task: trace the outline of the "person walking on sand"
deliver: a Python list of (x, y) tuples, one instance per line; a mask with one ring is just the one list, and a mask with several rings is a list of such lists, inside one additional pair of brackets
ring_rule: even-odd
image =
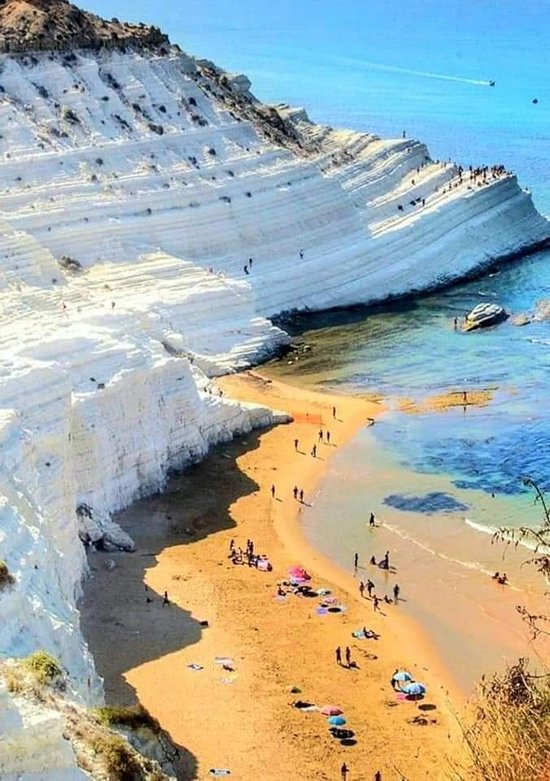
[(399, 599), (400, 589), (399, 585), (397, 584), (396, 584), (393, 589), (393, 593), (395, 602), (397, 603)]
[(294, 486), (293, 491), (293, 495), (295, 500), (297, 500), (298, 496), (298, 487), (296, 486)]
[(271, 494), (272, 498), (275, 498), (276, 490), (275, 486), (276, 485), (272, 484), (271, 489)]
[(346, 664), (349, 668), (351, 664), (351, 652), (349, 647), (346, 647), (345, 652), (345, 656)]
[(341, 777), (342, 781), (346, 781), (347, 779), (348, 774), (349, 770), (345, 762), (344, 762), (341, 767)]
[(323, 432), (321, 428), (318, 433), (319, 441), (322, 442), (323, 440)]
[(359, 585), (359, 592), (362, 599), (364, 596), (365, 585), (362, 580)]
[(380, 771), (378, 769), (375, 774), (373, 778), (373, 781), (382, 781), (382, 776)]
[(342, 661), (341, 654), (341, 648), (339, 647), (337, 647), (335, 653), (336, 663), (339, 665), (341, 665)]
[(297, 438), (295, 439), (294, 440), (294, 447), (295, 451), (298, 451), (299, 441)]
[(304, 493), (303, 489), (300, 489), (299, 494), (299, 499), (300, 503), (303, 503), (304, 499)]
[(373, 588), (374, 590), (375, 585), (369, 578), (366, 585), (367, 591), (369, 598), (372, 596)]
[(316, 457), (317, 448), (315, 444), (314, 444), (311, 451), (311, 454), (315, 459)]
[(369, 521), (369, 525), (370, 527), (374, 527), (375, 525), (375, 516), (373, 512), (370, 513)]
[(376, 595), (373, 595), (373, 609), (375, 612), (379, 610), (379, 599)]

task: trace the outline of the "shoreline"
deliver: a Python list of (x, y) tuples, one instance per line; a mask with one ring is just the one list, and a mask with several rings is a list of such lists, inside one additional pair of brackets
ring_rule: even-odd
[[(218, 383), (228, 396), (291, 412), (294, 422), (249, 434), (240, 441), (220, 446), (157, 497), (145, 499), (121, 513), (117, 520), (136, 540), (138, 550), (134, 555), (93, 553), (90, 557), (91, 568), (102, 576), (89, 579), (82, 604), (83, 628), (100, 674), (104, 677), (108, 703), (141, 701), (180, 747), (185, 746), (182, 778), (209, 779), (209, 767), (225, 767), (241, 779), (256, 777), (278, 781), (290, 772), (326, 780), (336, 777), (343, 760), (354, 773), (373, 774), (379, 769), (393, 779), (397, 768), (412, 781), (442, 778), (447, 766), (446, 752), (458, 750), (449, 739), (458, 734), (448, 696), (455, 707), (462, 704), (461, 693), (421, 630), (392, 604), (385, 612), (395, 616), (374, 615), (371, 602), (359, 597), (357, 581), (308, 545), (299, 522), (301, 505), (291, 497), (294, 482), (304, 489), (306, 502), (328, 468), (330, 456), (382, 410), (380, 405), (360, 398), (311, 391), (268, 379), (256, 371), (222, 378)], [(314, 588), (327, 585), (347, 608), (343, 615), (316, 615), (317, 601), (288, 595), (281, 604), (276, 598), (276, 583), (287, 578), (288, 567), (297, 563), (312, 571)], [(342, 706), (358, 744), (344, 748), (328, 734), (324, 717), (292, 708), (291, 686), (300, 687), (299, 697), (321, 706), (329, 702)], [(424, 715), (419, 703), (398, 701), (387, 682), (396, 666), (407, 665), (428, 687), (428, 726), (411, 724), (409, 719)], [(275, 568), (271, 574), (233, 565), (226, 559), (230, 538), (243, 548), (247, 538), (254, 539), (256, 551), (269, 554)], [(334, 661), (334, 647), (350, 645), (357, 669), (339, 668)], [(328, 420), (332, 435), (331, 447), (319, 443), (318, 459), (306, 454)], [(382, 636), (363, 645), (351, 637), (351, 630), (366, 625)], [(214, 656), (230, 656), (235, 670), (221, 676)], [(160, 598), (167, 589), (172, 604), (165, 609)], [(112, 655), (113, 643), (123, 646), (121, 654)], [(271, 482), (277, 486), (276, 500), (270, 499)], [(294, 453), (293, 439), (299, 438), (301, 453)], [(107, 638), (104, 625), (116, 627)], [(199, 664), (202, 670), (191, 670), (187, 664)], [(220, 520), (220, 501), (227, 514)], [(339, 420), (332, 420), (333, 403)], [(199, 625), (206, 617), (208, 629)]]

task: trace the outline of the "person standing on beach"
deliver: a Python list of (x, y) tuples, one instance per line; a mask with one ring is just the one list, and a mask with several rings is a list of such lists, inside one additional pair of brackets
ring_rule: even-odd
[(333, 419), (336, 419), (336, 406), (333, 406), (332, 409), (332, 415)]
[(468, 402), (467, 391), (463, 391), (462, 398), (463, 396), (463, 404), (467, 404)]
[(373, 781), (382, 781), (382, 776), (380, 771), (378, 770), (375, 774), (373, 778)]
[(299, 494), (299, 499), (300, 503), (303, 503), (304, 499), (304, 493), (303, 489), (300, 489)]
[(359, 585), (359, 592), (362, 599), (364, 596), (365, 585), (362, 580)]
[(369, 579), (368, 578), (366, 586), (369, 598), (371, 598), (373, 590), (375, 586), (375, 584)]
[(393, 589), (393, 593), (395, 602), (397, 603), (399, 599), (400, 589), (399, 585), (397, 584), (396, 584)]
[(337, 647), (335, 652), (336, 662), (340, 666), (342, 661), (341, 656), (341, 648), (339, 647)]
[(327, 430), (326, 435), (326, 440), (327, 444), (330, 444), (330, 431)]
[(370, 514), (369, 521), (369, 525), (370, 527), (374, 527), (375, 525), (375, 517), (374, 513), (371, 512)]
[(322, 442), (323, 440), (323, 433), (322, 429), (320, 429), (318, 435), (319, 437), (319, 441)]
[(379, 610), (379, 599), (376, 595), (373, 595), (373, 609), (375, 612)]
[(170, 605), (169, 599), (168, 597), (168, 593), (165, 589), (163, 597), (163, 601), (162, 605)]
[(293, 495), (295, 500), (297, 500), (298, 496), (298, 487), (296, 486), (294, 486), (293, 491)]
[(345, 656), (346, 664), (349, 668), (351, 664), (351, 652), (349, 647), (346, 647), (345, 652)]
[(344, 762), (341, 767), (341, 775), (342, 781), (346, 781), (348, 774), (349, 770), (345, 762)]
[(389, 570), (389, 551), (386, 551), (385, 555), (383, 559), (383, 568), (387, 570)]
[(272, 484), (271, 489), (271, 494), (272, 498), (275, 498), (276, 490), (275, 486), (276, 485)]
[(297, 438), (295, 439), (294, 440), (294, 447), (295, 451), (298, 451), (299, 441)]
[(358, 553), (355, 553), (354, 558), (354, 568), (355, 572), (357, 571), (359, 558)]
[(317, 448), (315, 444), (314, 444), (311, 451), (311, 455), (315, 458), (316, 458), (316, 454)]

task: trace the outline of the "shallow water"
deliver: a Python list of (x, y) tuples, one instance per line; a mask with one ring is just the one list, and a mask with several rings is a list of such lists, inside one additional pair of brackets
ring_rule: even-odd
[[(539, 526), (543, 516), (532, 490), (525, 487), (522, 478), (528, 474), (543, 488), (550, 489), (550, 352), (550, 323), (538, 320), (519, 328), (509, 320), (497, 327), (467, 334), (454, 330), (454, 321), (489, 294), (514, 314), (534, 311), (537, 301), (548, 296), (550, 252), (539, 254), (484, 279), (396, 307), (393, 311), (333, 313), (310, 318), (301, 338), (311, 349), (296, 360), (287, 357), (268, 370), (289, 380), (353, 393), (381, 395), (389, 409), (373, 427), (366, 428), (334, 461), (313, 506), (304, 516), (305, 530), (314, 544), (351, 571), (355, 551), (363, 564), (389, 550), (398, 567), (395, 578), (368, 568), (358, 574), (371, 578), (389, 593), (397, 577), (408, 601), (401, 606), (425, 624), (465, 690), (483, 673), (522, 656), (546, 652), (542, 644), (532, 645), (514, 606), (528, 605), (537, 610), (546, 610), (545, 584), (533, 568), (521, 566), (531, 552), (526, 548), (492, 544), (492, 534), (498, 527)], [(451, 393), (454, 406), (431, 409), (428, 400)], [(510, 586), (498, 587), (490, 577), (496, 570), (509, 574)], [(368, 528), (369, 512), (374, 512), (381, 526), (374, 530)]]

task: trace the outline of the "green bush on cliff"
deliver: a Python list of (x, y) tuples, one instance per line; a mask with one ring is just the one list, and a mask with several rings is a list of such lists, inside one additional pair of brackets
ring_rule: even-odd
[(105, 706), (92, 709), (91, 713), (98, 722), (106, 726), (124, 726), (132, 729), (147, 728), (156, 733), (160, 730), (160, 726), (158, 722), (141, 704), (133, 706)]
[(38, 650), (23, 660), (23, 666), (32, 673), (33, 677), (41, 684), (49, 684), (56, 678), (62, 675), (62, 670), (59, 664), (55, 658), (43, 650)]
[(97, 756), (102, 765), (105, 772), (110, 781), (135, 781), (142, 778), (142, 768), (135, 754), (125, 740), (118, 735), (108, 734), (94, 736), (90, 746)]

